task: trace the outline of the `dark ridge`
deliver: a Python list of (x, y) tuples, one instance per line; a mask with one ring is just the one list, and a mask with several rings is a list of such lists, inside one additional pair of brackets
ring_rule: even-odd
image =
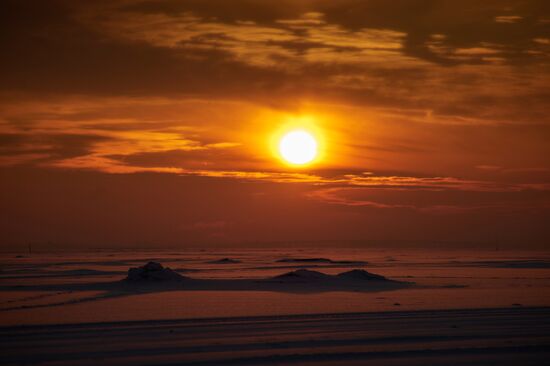
[(281, 263), (286, 263), (303, 262), (324, 263), (333, 263), (333, 261), (329, 259), (325, 258), (284, 258), (276, 261), (276, 262)]
[(211, 261), (210, 261), (206, 263), (213, 264), (228, 264), (241, 263), (241, 261), (239, 260), (228, 258), (222, 258), (222, 259)]
[(354, 269), (349, 271), (338, 274), (337, 277), (340, 278), (355, 280), (359, 280), (380, 281), (392, 281), (383, 276), (371, 273), (365, 270), (358, 269)]
[(355, 264), (360, 265), (367, 264), (367, 262), (363, 261), (336, 260), (332, 260), (327, 258), (283, 258), (276, 261), (278, 263), (319, 263), (342, 264)]

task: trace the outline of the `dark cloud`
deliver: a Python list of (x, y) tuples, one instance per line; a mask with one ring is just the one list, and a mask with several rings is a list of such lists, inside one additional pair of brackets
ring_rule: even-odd
[(1, 38), (5, 48), (0, 63), (1, 90), (47, 93), (78, 93), (108, 95), (163, 95), (177, 93), (209, 93), (227, 96), (246, 93), (253, 85), (276, 87), (281, 84), (275, 74), (267, 70), (259, 70), (234, 62), (222, 51), (213, 50), (193, 52), (193, 57), (182, 51), (175, 51), (142, 43), (125, 43), (105, 37), (74, 19), (74, 10), (64, 2), (17, 2), (6, 1), (1, 4), (0, 14), (3, 14)]
[[(328, 0), (298, 1), (261, 1), (239, 0), (232, 2), (230, 6), (224, 1), (145, 1), (126, 6), (125, 10), (146, 13), (162, 13), (166, 15), (173, 15), (189, 12), (208, 19), (214, 19), (224, 22), (252, 21), (262, 24), (273, 25), (277, 20), (298, 18), (301, 14), (309, 12), (321, 12), (329, 22), (337, 24), (354, 31), (364, 28), (392, 29), (402, 31), (407, 34), (404, 50), (407, 55), (446, 65), (483, 62), (480, 58), (463, 61), (450, 59), (429, 50), (427, 43), (433, 34), (445, 34), (445, 46), (453, 48), (475, 47), (485, 43), (502, 45), (507, 60), (511, 62), (520, 62), (537, 61), (536, 57), (529, 56), (524, 51), (533, 46), (532, 38), (548, 36), (549, 26), (544, 20), (550, 16), (550, 7), (547, 1), (493, 0), (480, 3), (474, 0), (461, 1), (417, 0), (418, 1), (398, 0), (389, 2), (382, 0), (345, 0), (336, 2)], [(504, 24), (494, 20), (500, 16), (518, 17), (518, 21)], [(547, 56), (543, 61), (548, 62)]]
[(172, 167), (199, 171), (201, 170), (226, 171), (235, 169), (235, 161), (242, 161), (238, 170), (252, 172), (262, 171), (268, 161), (251, 155), (240, 146), (220, 148), (206, 144), (195, 150), (173, 150), (158, 152), (144, 152), (128, 155), (107, 155), (108, 158), (122, 162), (126, 165), (140, 167), (164, 167), (168, 168)]
[[(297, 19), (308, 12), (321, 12), (324, 21), (354, 33), (364, 28), (402, 32), (405, 36), (400, 53), (407, 57), (448, 66), (467, 64), (485, 66), (492, 71), (487, 55), (475, 53), (459, 56), (453, 54), (458, 49), (485, 48), (497, 52), (496, 56), (504, 62), (524, 67), (531, 62), (548, 64), (548, 50), (532, 40), (548, 36), (548, 24), (539, 21), (549, 14), (546, 2), (491, 1), (481, 6), (476, 2), (420, 1), (348, 1), (340, 2), (324, 1), (287, 2), (286, 7), (275, 1), (238, 1), (229, 3), (224, 1), (178, 1), (138, 2), (117, 6), (107, 2), (99, 2), (95, 7), (81, 3), (57, 1), (41, 2), (3, 2), (2, 36), (5, 49), (0, 63), (2, 89), (35, 92), (78, 93), (109, 95), (197, 95), (221, 98), (258, 100), (269, 103), (275, 99), (309, 98), (330, 99), (384, 106), (398, 101), (403, 105), (444, 111), (450, 108), (438, 96), (444, 85), (468, 86), (474, 93), (475, 81), (485, 69), (472, 69), (470, 75), (464, 72), (426, 71), (426, 65), (415, 65), (413, 61), (391, 66), (393, 56), (388, 57), (388, 63), (369, 63), (369, 55), (364, 55), (365, 63), (318, 62), (300, 66), (294, 72), (284, 65), (298, 62), (305, 52), (317, 49), (329, 49), (336, 55), (342, 52), (341, 61), (345, 61), (356, 47), (352, 45), (329, 45), (308, 35), (307, 29), (290, 29), (276, 21), (283, 19)], [(180, 43), (180, 47), (164, 47), (158, 44), (120, 39), (104, 31), (102, 21), (109, 12), (120, 12), (119, 24), (124, 27), (124, 14), (161, 14), (167, 18), (168, 27), (176, 27), (180, 15), (190, 13), (200, 17), (199, 22), (218, 24), (219, 31), (210, 30)], [(224, 23), (239, 27), (238, 21), (252, 21), (256, 24), (296, 32), (302, 36), (294, 40), (266, 39), (265, 45), (288, 51), (296, 61), (288, 60), (289, 56), (275, 55), (265, 57), (284, 67), (268, 67), (248, 63), (212, 41), (234, 39), (230, 31), (223, 32)], [(507, 85), (529, 82), (541, 71), (533, 68), (532, 73), (524, 70), (506, 71)], [(495, 16), (508, 13), (521, 15), (522, 20), (512, 24), (502, 24), (494, 21)], [(517, 92), (511, 99), (518, 97), (528, 101), (548, 98), (534, 85), (530, 97)], [(475, 114), (467, 108), (476, 108), (463, 94), (449, 92), (460, 98), (466, 114)], [(439, 53), (429, 48), (430, 37), (435, 34), (442, 35)], [(475, 100), (489, 99), (489, 94), (477, 91)], [(492, 100), (503, 101), (502, 96), (492, 95)], [(336, 83), (332, 81), (339, 78), (344, 81)], [(529, 53), (538, 50), (543, 53)]]
[(49, 133), (41, 134), (24, 134), (13, 133), (9, 134), (0, 134), (0, 156), (4, 156), (4, 162), (9, 163), (10, 156), (16, 159), (19, 154), (42, 154), (34, 162), (38, 162), (42, 163), (46, 162), (88, 155), (92, 146), (96, 143), (109, 140), (109, 138), (104, 136), (90, 135), (86, 134), (82, 135), (66, 133), (64, 134), (53, 134)]
[(226, 1), (222, 0), (205, 1), (197, 0), (188, 0), (184, 1), (170, 0), (165, 1), (138, 1), (133, 4), (122, 7), (123, 10), (144, 13), (163, 13), (167, 15), (182, 14), (182, 13), (191, 12), (207, 19), (216, 19), (224, 22), (253, 21), (260, 23), (273, 23), (279, 19), (293, 18), (313, 9), (312, 2), (308, 0), (302, 2), (290, 0), (267, 0), (263, 1), (245, 0), (239, 0), (235, 1), (230, 4)]

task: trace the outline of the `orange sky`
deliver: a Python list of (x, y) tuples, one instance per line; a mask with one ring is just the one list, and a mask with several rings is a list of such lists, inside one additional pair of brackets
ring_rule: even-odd
[[(3, 1), (0, 7), (2, 51), (0, 62), (0, 149), (1, 249), (19, 248), (29, 242), (76, 247), (216, 245), (281, 241), (328, 240), (407, 242), (445, 241), (449, 247), (472, 243), (479, 246), (542, 247), (550, 240), (547, 225), (550, 207), (550, 119), (550, 5), (545, 1), (446, 1), (316, 0), (290, 1), (214, 0), (118, 1)], [(323, 156), (314, 164), (301, 168), (286, 166), (273, 153), (270, 140), (287, 126), (305, 124), (322, 138)]]

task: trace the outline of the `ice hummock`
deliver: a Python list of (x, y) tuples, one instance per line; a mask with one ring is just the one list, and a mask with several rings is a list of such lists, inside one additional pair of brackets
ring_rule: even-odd
[(273, 277), (273, 279), (280, 280), (317, 280), (328, 279), (332, 277), (330, 275), (316, 271), (309, 270), (305, 269), (300, 269), (286, 273)]
[(356, 269), (334, 275), (331, 275), (306, 269), (300, 269), (272, 277), (273, 280), (278, 280), (308, 282), (313, 282), (320, 283), (325, 282), (352, 283), (360, 281), (395, 282), (392, 280), (388, 279), (384, 276), (375, 274), (361, 269)]
[(151, 281), (160, 282), (164, 282), (179, 281), (187, 279), (187, 277), (181, 275), (171, 269), (167, 267), (162, 266), (160, 263), (151, 261), (144, 265), (145, 266), (130, 268), (128, 271), (127, 280), (133, 282)]

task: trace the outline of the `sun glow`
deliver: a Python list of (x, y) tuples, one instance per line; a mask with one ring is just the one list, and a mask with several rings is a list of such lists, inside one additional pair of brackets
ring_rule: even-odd
[(268, 135), (268, 145), (272, 156), (287, 167), (296, 169), (307, 168), (321, 163), (325, 164), (327, 153), (326, 122), (323, 118), (307, 114), (305, 115), (285, 115), (262, 117), (263, 120), (271, 120), (279, 125), (276, 129), (271, 131)]
[(316, 140), (312, 134), (304, 130), (294, 130), (285, 134), (281, 139), (279, 143), (279, 152), (281, 156), (286, 162), (297, 165), (303, 165), (312, 162), (316, 157), (318, 153), (318, 145)]

